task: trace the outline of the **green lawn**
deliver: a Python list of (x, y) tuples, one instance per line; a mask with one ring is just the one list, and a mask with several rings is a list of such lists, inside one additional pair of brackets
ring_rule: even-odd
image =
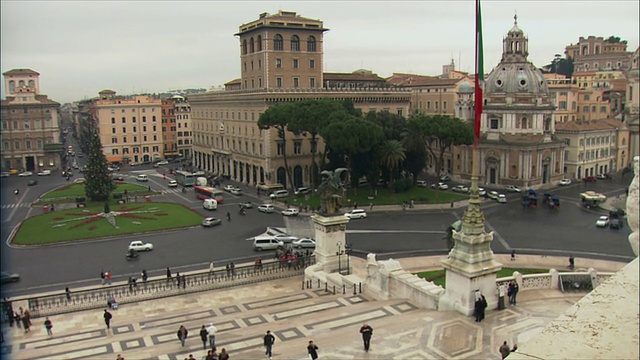
[[(377, 205), (400, 205), (405, 201), (409, 202), (413, 200), (415, 204), (449, 203), (452, 201), (466, 200), (470, 196), (446, 191), (439, 191), (429, 188), (421, 188), (415, 187), (407, 191), (399, 193), (392, 193), (391, 189), (385, 188), (375, 189), (367, 188), (349, 189), (347, 192), (347, 198), (342, 200), (342, 205), (345, 207), (355, 203), (362, 207), (372, 204)], [(316, 208), (320, 203), (319, 195), (311, 195), (307, 201), (303, 195), (298, 197), (292, 196), (277, 200), (284, 203), (285, 199), (289, 204), (303, 206), (309, 205), (312, 208)]]
[[(84, 184), (70, 183), (48, 193), (43, 195), (41, 198), (44, 199), (50, 199), (70, 197), (74, 198), (79, 197), (85, 197)], [(123, 193), (126, 189), (128, 193), (136, 194), (134, 193), (148, 193), (148, 187), (137, 184), (131, 183), (126, 183), (116, 182), (116, 188), (113, 193), (115, 194), (119, 193)]]
[[(504, 268), (497, 272), (497, 278), (507, 277), (512, 276), (515, 271), (517, 271), (524, 275), (531, 274), (535, 274), (548, 273), (550, 269), (523, 268)], [(438, 270), (416, 273), (417, 276), (433, 282), (437, 285), (441, 285), (444, 289), (446, 282), (446, 278), (444, 269)]]
[(31, 217), (25, 220), (18, 231), (13, 242), (20, 245), (38, 245), (64, 242), (82, 239), (95, 238), (114, 236), (198, 225), (202, 221), (203, 216), (179, 204), (169, 203), (144, 203), (140, 202), (111, 206), (111, 211), (126, 211), (126, 213), (115, 217), (118, 228), (113, 227), (104, 217), (91, 217), (104, 211), (104, 206), (98, 206), (63, 210)]

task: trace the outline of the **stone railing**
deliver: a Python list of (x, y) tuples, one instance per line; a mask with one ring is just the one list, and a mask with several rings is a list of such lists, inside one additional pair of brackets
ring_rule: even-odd
[(15, 298), (10, 302), (2, 302), (2, 315), (6, 312), (7, 307), (13, 307), (14, 312), (17, 306), (25, 306), (30, 312), (32, 317), (39, 317), (98, 308), (106, 308), (108, 299), (115, 299), (119, 305), (147, 300), (249, 284), (303, 275), (305, 266), (315, 264), (315, 256), (300, 257), (297, 264), (276, 260), (269, 262), (264, 262), (261, 266), (251, 265), (236, 267), (232, 270), (218, 269), (212, 272), (204, 271), (186, 274), (178, 282), (177, 277), (155, 279), (144, 282), (140, 281), (111, 285), (107, 285), (74, 292), (43, 296)]
[(583, 287), (583, 290), (593, 289), (616, 273), (610, 272), (598, 272), (594, 269), (588, 269), (587, 271), (559, 272), (554, 269), (550, 269), (548, 273), (523, 275), (516, 271), (513, 276), (505, 277), (496, 279), (496, 292), (500, 285), (508, 286), (510, 282), (515, 280), (518, 284), (520, 291), (540, 289), (549, 289), (560, 288), (563, 292), (569, 290), (562, 284), (568, 281), (574, 282), (578, 279), (581, 282), (589, 282), (588, 287)]

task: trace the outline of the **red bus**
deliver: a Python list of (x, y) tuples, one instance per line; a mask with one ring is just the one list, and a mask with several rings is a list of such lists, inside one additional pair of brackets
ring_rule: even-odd
[(204, 186), (194, 186), (194, 192), (196, 198), (202, 200), (210, 198), (216, 200), (220, 204), (224, 202), (223, 191), (212, 187)]

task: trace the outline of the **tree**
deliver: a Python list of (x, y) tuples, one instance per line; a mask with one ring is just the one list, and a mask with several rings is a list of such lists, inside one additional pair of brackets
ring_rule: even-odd
[(108, 201), (111, 194), (116, 188), (115, 184), (112, 179), (108, 176), (107, 163), (105, 155), (103, 154), (102, 147), (98, 133), (92, 133), (89, 145), (89, 151), (87, 160), (86, 169), (84, 172), (85, 179), (85, 193), (87, 197), (93, 201)]
[(389, 169), (389, 181), (392, 185), (394, 178), (394, 170), (398, 168), (401, 162), (406, 159), (405, 151), (400, 141), (396, 140), (387, 140), (382, 145), (379, 150), (379, 157), (381, 164)]
[(405, 170), (413, 175), (412, 179), (413, 179), (414, 186), (419, 175), (425, 167), (427, 159), (426, 149), (423, 148), (419, 150), (414, 149), (405, 151), (406, 157), (405, 161), (403, 163), (404, 170)]
[(270, 107), (263, 113), (261, 115), (258, 121), (259, 129), (266, 130), (273, 128), (277, 130), (278, 144), (281, 148), (282, 153), (285, 166), (285, 173), (288, 180), (286, 183), (293, 187), (293, 178), (291, 170), (288, 164), (287, 151), (287, 142), (286, 135), (288, 128), (289, 121), (292, 117), (293, 110), (292, 109), (292, 103), (277, 103)]
[(573, 60), (570, 56), (568, 59), (562, 58), (560, 54), (555, 54), (553, 59), (550, 64), (545, 65), (542, 69), (543, 72), (548, 73), (552, 73), (561, 74), (571, 78), (574, 69)]

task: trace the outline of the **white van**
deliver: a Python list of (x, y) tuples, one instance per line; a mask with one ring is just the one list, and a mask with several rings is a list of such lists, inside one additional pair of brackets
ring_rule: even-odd
[(273, 238), (255, 238), (254, 241), (253, 247), (255, 251), (271, 250), (282, 249), (284, 248), (284, 243), (281, 241), (277, 240)]
[(218, 208), (218, 204), (216, 200), (214, 199), (204, 199), (203, 204), (203, 208), (209, 210), (215, 210)]
[(197, 177), (196, 180), (196, 185), (199, 186), (207, 186), (208, 182), (207, 178), (205, 177)]
[(141, 175), (137, 175), (136, 180), (141, 182), (148, 181), (148, 176), (143, 174), (139, 174)]
[(274, 199), (277, 198), (282, 198), (290, 196), (288, 190), (275, 190), (270, 196), (270, 198)]

